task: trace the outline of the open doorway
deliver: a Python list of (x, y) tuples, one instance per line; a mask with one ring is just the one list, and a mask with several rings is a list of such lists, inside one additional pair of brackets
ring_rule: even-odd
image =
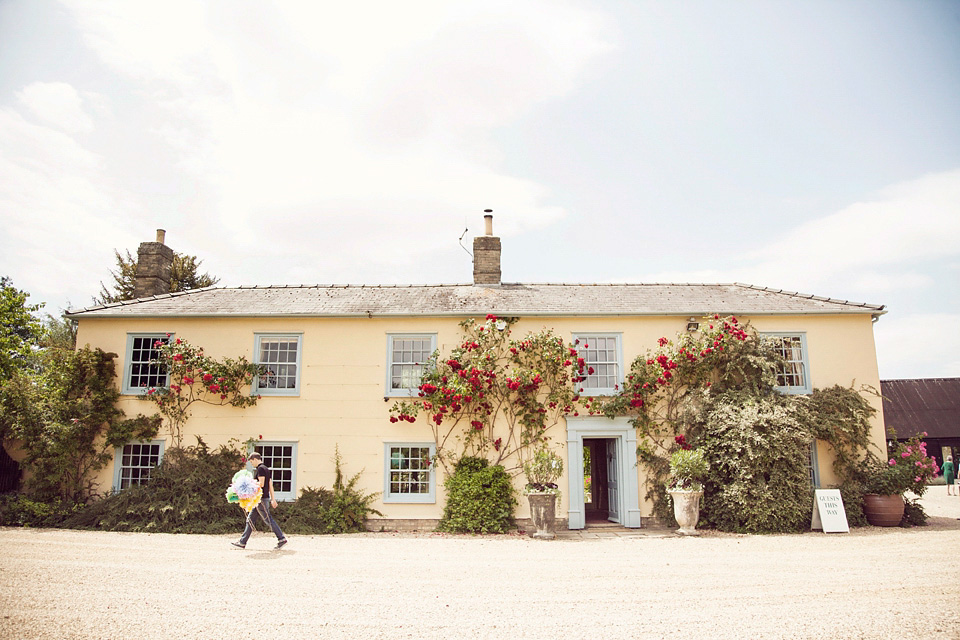
[(638, 479), (635, 463), (636, 439), (635, 430), (627, 418), (581, 417), (567, 417), (567, 461), (569, 489), (568, 522), (569, 529), (581, 529), (587, 526), (588, 520), (595, 526), (610, 523), (632, 528), (641, 526)]
[(616, 468), (616, 456), (610, 454), (615, 451), (615, 440), (611, 438), (585, 438), (583, 442), (584, 498), (585, 525), (611, 521), (619, 522), (616, 489), (616, 480), (619, 475)]

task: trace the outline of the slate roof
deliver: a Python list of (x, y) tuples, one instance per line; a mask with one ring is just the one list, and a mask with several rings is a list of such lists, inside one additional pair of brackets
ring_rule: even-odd
[(754, 315), (811, 314), (884, 314), (884, 306), (844, 301), (738, 283), (728, 284), (504, 284), (496, 286), (480, 286), (469, 284), (433, 285), (341, 285), (240, 287), (236, 288), (213, 287), (70, 311), (67, 316), (78, 319), (96, 317), (134, 317), (375, 316), (465, 316), (489, 314), (531, 316), (703, 315), (709, 313)]
[(895, 429), (897, 439), (907, 439), (926, 431), (928, 438), (949, 438), (960, 439), (960, 378), (931, 378), (927, 379), (905, 379), (881, 381), (881, 393), (883, 397), (883, 408), (884, 422), (888, 429)]

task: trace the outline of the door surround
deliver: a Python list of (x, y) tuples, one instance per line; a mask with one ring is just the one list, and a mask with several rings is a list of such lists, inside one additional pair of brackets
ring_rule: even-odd
[(620, 525), (630, 528), (639, 528), (641, 524), (639, 501), (639, 486), (636, 463), (628, 464), (627, 461), (636, 460), (636, 433), (628, 418), (582, 417), (567, 417), (567, 456), (569, 503), (568, 529), (583, 529), (585, 525), (583, 450), (583, 438), (602, 438), (615, 440), (617, 451), (618, 464), (616, 470), (619, 487), (619, 503)]

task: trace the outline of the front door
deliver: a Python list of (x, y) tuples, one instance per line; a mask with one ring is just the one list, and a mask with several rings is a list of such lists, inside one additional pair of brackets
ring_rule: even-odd
[(619, 481), (618, 483), (619, 470), (617, 448), (618, 443), (616, 439), (605, 439), (606, 447), (607, 473), (607, 506), (608, 510), (607, 515), (608, 520), (616, 523), (620, 523), (619, 514)]

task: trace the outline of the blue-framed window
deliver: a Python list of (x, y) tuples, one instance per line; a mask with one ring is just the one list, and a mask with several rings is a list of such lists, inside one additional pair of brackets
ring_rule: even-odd
[(578, 389), (583, 389), (582, 393), (587, 396), (614, 395), (623, 381), (623, 363), (621, 339), (621, 333), (578, 333), (573, 336), (578, 353), (578, 357), (584, 359), (584, 374), (586, 378), (578, 384)]
[[(274, 497), (279, 501), (290, 501), (295, 500), (297, 495), (296, 478), (297, 442), (269, 441), (261, 441), (254, 444), (253, 450), (261, 455), (264, 463), (271, 469), (271, 475), (274, 491)], [(270, 497), (267, 492), (265, 498)]]
[(287, 334), (259, 333), (255, 336), (255, 363), (265, 367), (265, 373), (258, 375), (252, 386), (253, 393), (262, 395), (285, 396), (295, 396), (300, 394), (301, 354), (302, 334)]
[(762, 335), (773, 343), (785, 361), (777, 373), (777, 391), (788, 394), (808, 394), (812, 393), (806, 337), (804, 333), (763, 333)]
[(435, 443), (399, 443), (389, 442), (384, 444), (384, 482), (383, 503), (436, 503), (436, 484), (434, 464)]
[(130, 442), (116, 449), (114, 463), (114, 490), (121, 490), (133, 485), (145, 484), (150, 479), (153, 469), (159, 464), (162, 459), (164, 448), (164, 440), (155, 440), (140, 442)]
[(164, 367), (151, 363), (160, 355), (156, 347), (157, 342), (168, 343), (172, 338), (172, 334), (162, 333), (128, 333), (121, 394), (137, 395), (144, 394), (151, 387), (166, 387), (168, 383), (168, 374)]
[(427, 363), (436, 349), (437, 341), (437, 334), (423, 333), (415, 334), (387, 334), (387, 373), (386, 396), (407, 396), (416, 395)]

